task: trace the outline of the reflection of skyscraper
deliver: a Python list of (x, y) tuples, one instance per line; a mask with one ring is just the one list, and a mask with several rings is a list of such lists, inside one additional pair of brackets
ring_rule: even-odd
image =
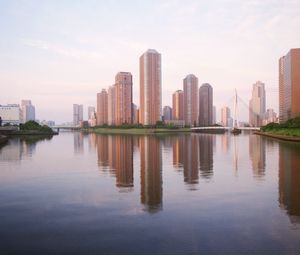
[(75, 132), (73, 133), (74, 137), (74, 153), (78, 153), (82, 154), (84, 151), (84, 140), (83, 133), (79, 132)]
[(185, 137), (187, 136), (181, 135), (175, 137), (175, 141), (173, 143), (173, 165), (174, 167), (179, 168), (183, 167), (184, 157), (184, 145)]
[[(108, 166), (108, 136), (106, 135), (97, 135), (96, 141), (97, 145), (98, 162), (98, 166), (103, 167)], [(102, 170), (104, 170), (103, 168)]]
[(201, 177), (205, 179), (209, 179), (212, 177), (213, 173), (213, 149), (214, 139), (213, 135), (203, 134), (205, 135), (200, 134), (202, 135), (199, 135), (199, 149), (200, 147), (199, 156)]
[(223, 136), (222, 134), (221, 141), (222, 150), (225, 154), (226, 153), (229, 151), (230, 145), (230, 136), (228, 134), (224, 134)]
[(154, 213), (162, 209), (162, 153), (160, 141), (154, 136), (145, 136), (140, 138), (140, 148), (141, 180), (141, 203), (144, 204), (146, 210), (150, 212), (150, 213)]
[(115, 136), (116, 151), (115, 152), (116, 162), (115, 166), (116, 172), (116, 186), (122, 188), (128, 188), (133, 187), (133, 137), (131, 136)]
[(188, 135), (190, 136), (185, 136), (184, 143), (184, 156), (183, 160), (184, 174), (184, 181), (188, 184), (197, 184), (198, 182), (199, 177), (198, 168), (198, 136), (196, 135)]
[(249, 138), (249, 150), (250, 158), (252, 162), (252, 169), (254, 176), (254, 177), (259, 178), (264, 176), (265, 174), (266, 149), (265, 140), (263, 137), (256, 135), (250, 135)]
[(299, 162), (300, 155), (300, 146), (297, 144), (293, 144), (279, 143), (279, 202), (281, 207), (285, 208), (289, 216), (292, 223), (300, 223), (300, 160)]

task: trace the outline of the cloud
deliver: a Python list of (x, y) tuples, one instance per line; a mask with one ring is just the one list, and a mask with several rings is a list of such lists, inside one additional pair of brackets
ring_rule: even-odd
[(21, 39), (24, 45), (39, 49), (48, 51), (61, 55), (72, 58), (79, 59), (90, 59), (99, 60), (103, 59), (102, 55), (99, 54), (99, 52), (82, 50), (80, 49), (70, 47), (66, 47), (56, 43), (53, 43), (41, 40), (23, 39)]

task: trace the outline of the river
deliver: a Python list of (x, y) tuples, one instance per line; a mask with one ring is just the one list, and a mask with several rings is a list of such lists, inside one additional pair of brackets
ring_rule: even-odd
[(9, 254), (152, 254), (299, 254), (300, 248), (300, 144), (280, 141), (247, 133), (236, 136), (230, 135), (197, 134), (136, 136), (130, 135), (107, 135), (85, 134), (78, 132), (63, 132), (52, 138), (26, 139), (12, 138), (8, 144), (0, 148), (0, 254)]

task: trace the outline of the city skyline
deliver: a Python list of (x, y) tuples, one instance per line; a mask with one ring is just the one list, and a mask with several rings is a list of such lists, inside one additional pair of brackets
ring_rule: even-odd
[[(86, 106), (96, 106), (94, 95), (109, 85), (114, 74), (123, 70), (131, 71), (133, 78), (133, 102), (139, 105), (139, 71), (138, 57), (148, 48), (156, 48), (162, 55), (162, 105), (172, 105), (172, 93), (181, 88), (181, 82), (187, 73), (194, 73), (199, 79), (199, 84), (210, 83), (214, 89), (214, 96), (219, 120), (219, 111), (234, 94), (234, 87), (245, 102), (250, 98), (252, 84), (258, 79), (265, 83), (267, 98), (267, 108), (272, 108), (278, 113), (278, 59), (291, 49), (299, 47), (300, 34), (295, 32), (300, 30), (300, 3), (296, 1), (286, 1), (282, 3), (275, 1), (242, 1), (213, 2), (189, 1), (183, 4), (179, 1), (157, 1), (124, 3), (120, 2), (93, 2), (68, 4), (62, 3), (28, 1), (23, 3), (11, 1), (0, 3), (1, 24), (0, 57), (1, 57), (0, 80), (1, 88), (6, 88), (6, 93), (0, 95), (0, 104), (12, 104), (28, 98), (35, 102), (37, 119), (52, 119), (58, 122), (72, 121), (72, 104), (77, 103)], [(113, 22), (110, 18), (112, 11), (117, 18)], [(157, 20), (157, 24), (151, 20)]]

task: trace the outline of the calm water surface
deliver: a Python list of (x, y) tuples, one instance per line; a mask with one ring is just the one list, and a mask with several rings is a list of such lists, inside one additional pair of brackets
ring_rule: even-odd
[(300, 254), (300, 144), (281, 142), (249, 134), (243, 134), (239, 136), (194, 134), (188, 135), (157, 136), (101, 135), (62, 132), (51, 139), (14, 139), (0, 149), (0, 254), (160, 254)]

